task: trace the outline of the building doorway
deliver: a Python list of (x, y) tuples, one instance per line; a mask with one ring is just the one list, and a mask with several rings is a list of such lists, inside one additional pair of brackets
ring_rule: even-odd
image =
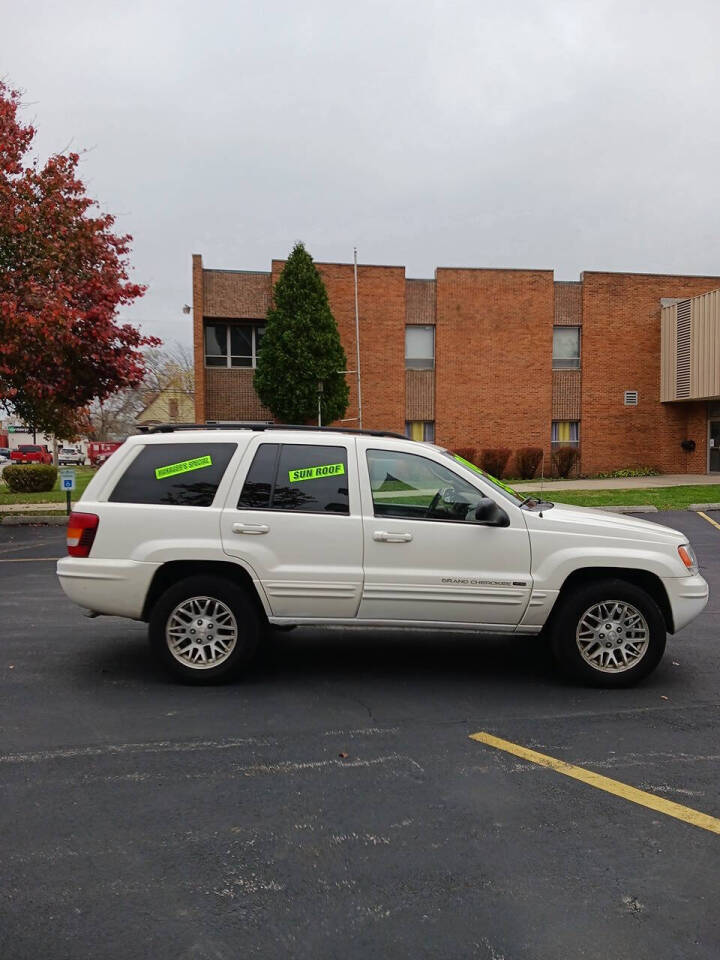
[(708, 472), (720, 472), (720, 419), (716, 420), (709, 420), (708, 425), (709, 434), (708, 445)]

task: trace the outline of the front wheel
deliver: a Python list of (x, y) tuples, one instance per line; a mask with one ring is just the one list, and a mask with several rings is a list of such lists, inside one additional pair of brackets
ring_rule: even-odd
[(260, 617), (255, 605), (240, 586), (226, 579), (202, 575), (187, 578), (168, 588), (159, 599), (152, 611), (149, 623), (150, 642), (156, 654), (166, 668), (186, 682), (198, 684), (219, 683), (234, 677), (250, 662), (256, 651), (261, 631)]
[(649, 675), (662, 659), (666, 642), (666, 625), (658, 605), (646, 591), (626, 581), (608, 578), (573, 591), (561, 600), (550, 630), (553, 655), (563, 670), (578, 679), (597, 686), (614, 687), (629, 686)]

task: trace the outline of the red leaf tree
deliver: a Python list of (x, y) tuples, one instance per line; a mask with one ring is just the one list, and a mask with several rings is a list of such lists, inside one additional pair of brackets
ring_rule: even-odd
[(0, 82), (0, 403), (13, 407), (19, 416), (37, 428), (69, 437), (82, 423), (85, 409), (94, 398), (102, 400), (119, 389), (140, 383), (146, 370), (141, 348), (161, 343), (157, 338), (143, 336), (133, 325), (117, 323), (116, 310), (142, 296), (145, 288), (129, 280), (128, 263), (131, 236), (113, 234), (114, 217), (99, 212), (96, 202), (87, 196), (77, 172), (78, 153), (55, 154), (43, 165), (29, 157), (36, 130), (19, 122), (19, 94)]

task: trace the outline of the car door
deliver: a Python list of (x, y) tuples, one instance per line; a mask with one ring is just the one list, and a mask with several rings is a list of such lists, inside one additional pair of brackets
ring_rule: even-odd
[(221, 517), (223, 551), (248, 563), (259, 579), (274, 617), (301, 620), (348, 619), (356, 616), (361, 596), (363, 535), (354, 437), (340, 442), (337, 437), (299, 438), (267, 432), (252, 440), (240, 466)]
[(517, 504), (493, 491), (492, 498), (499, 502), (510, 518), (508, 527), (480, 526), (473, 518), (478, 501), (489, 493), (478, 476), (477, 481), (438, 449), (416, 445), (384, 447), (371, 438), (361, 438), (357, 444), (363, 506), (365, 579), (358, 620), (413, 621), (475, 624), (502, 629), (514, 628), (523, 617), (531, 591), (529, 533)]

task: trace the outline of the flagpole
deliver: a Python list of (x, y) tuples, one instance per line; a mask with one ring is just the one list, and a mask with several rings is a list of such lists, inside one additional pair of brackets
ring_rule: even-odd
[(354, 286), (355, 308), (356, 346), (356, 362), (357, 384), (358, 410), (358, 423), (361, 430), (363, 426), (362, 409), (361, 374), (360, 359), (359, 322), (358, 291), (358, 277), (357, 248), (354, 246)]

